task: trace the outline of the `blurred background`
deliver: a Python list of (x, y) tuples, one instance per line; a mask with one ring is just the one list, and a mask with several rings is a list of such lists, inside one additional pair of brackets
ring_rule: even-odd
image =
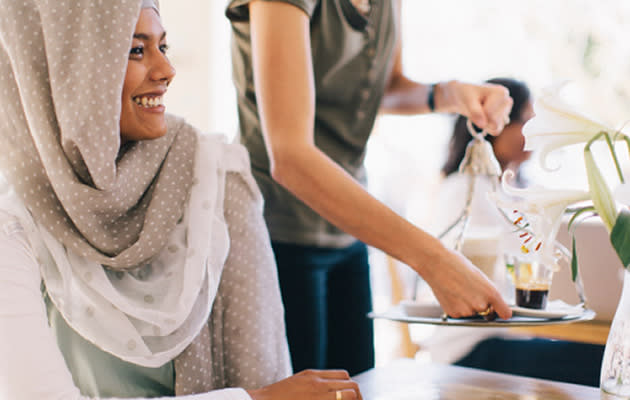
[[(630, 41), (627, 36), (630, 23), (630, 2), (622, 0), (530, 0), (526, 2), (513, 0), (443, 1), (403, 0), (403, 61), (405, 72), (422, 83), (453, 79), (480, 82), (493, 77), (511, 77), (525, 81), (531, 88), (534, 98), (546, 87), (567, 80), (571, 82), (563, 92), (565, 99), (580, 110), (617, 130), (630, 121)], [(171, 47), (170, 58), (179, 72), (165, 100), (169, 111), (183, 116), (206, 132), (220, 132), (233, 139), (237, 130), (235, 95), (231, 80), (229, 23), (224, 14), (225, 0), (190, 0), (186, 1), (161, 0), (162, 14)], [(366, 161), (369, 177), (369, 190), (377, 197), (421, 227), (429, 221), (440, 168), (447, 154), (447, 146), (454, 118), (446, 114), (414, 117), (383, 116), (378, 121), (369, 143)], [(525, 178), (532, 182), (555, 187), (578, 187), (586, 185), (580, 148), (569, 148), (552, 154), (551, 163), (559, 168), (552, 173), (542, 171), (534, 161), (524, 166)], [(392, 304), (391, 268), (395, 268), (400, 277), (397, 296), (410, 297), (414, 274), (406, 266), (389, 265), (386, 257), (375, 250), (372, 255), (375, 310), (384, 310)], [(400, 331), (394, 324), (378, 321), (376, 327), (377, 365), (399, 355), (401, 350)], [(606, 175), (614, 179), (612, 165), (600, 165)], [(621, 160), (628, 171), (628, 158), (625, 154)]]

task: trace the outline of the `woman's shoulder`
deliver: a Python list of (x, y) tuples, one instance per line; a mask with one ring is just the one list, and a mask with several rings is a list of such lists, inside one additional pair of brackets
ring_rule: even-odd
[(228, 172), (249, 173), (250, 167), (250, 163), (249, 154), (246, 148), (238, 142), (229, 142), (224, 134), (199, 134), (199, 156), (205, 158), (210, 157), (218, 161), (217, 168)]

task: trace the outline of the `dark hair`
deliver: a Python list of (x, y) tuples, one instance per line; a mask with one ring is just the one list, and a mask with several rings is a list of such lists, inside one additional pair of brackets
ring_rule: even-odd
[[(459, 116), (456, 121), (452, 135), (449, 144), (449, 151), (447, 160), (442, 168), (442, 173), (447, 176), (457, 171), (465, 153), (466, 147), (472, 138), (466, 126), (467, 117)], [(513, 100), (513, 105), (509, 116), (511, 121), (515, 122), (520, 120), (525, 106), (530, 101), (530, 91), (525, 83), (511, 78), (495, 78), (485, 81), (488, 83), (498, 84), (507, 88)], [(492, 144), (494, 140), (494, 136), (489, 135), (485, 138)]]

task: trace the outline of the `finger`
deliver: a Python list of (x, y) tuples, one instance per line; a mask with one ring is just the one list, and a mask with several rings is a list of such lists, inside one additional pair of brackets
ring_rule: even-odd
[(346, 380), (332, 380), (326, 381), (326, 383), (330, 391), (331, 390), (352, 389), (358, 391), (359, 389), (358, 383), (350, 379)]
[(488, 124), (488, 119), (487, 121), (486, 115), (480, 103), (476, 101), (468, 105), (469, 119), (478, 127), (482, 129), (486, 129)]
[(492, 306), (491, 305), (482, 311), (478, 312), (477, 311), (477, 315), (482, 317), (484, 320), (488, 321), (492, 321), (496, 319), (497, 315)]
[(486, 128), (488, 132), (494, 135), (500, 134), (509, 119), (509, 115), (512, 107), (513, 101), (506, 91), (500, 90), (488, 97), (484, 105), (484, 110), (488, 121), (488, 125)]
[(449, 310), (444, 313), (447, 315), (447, 318), (456, 318), (454, 319), (468, 317), (475, 314), (475, 310), (474, 310), (462, 303), (461, 305), (448, 307)]
[(497, 295), (490, 303), (490, 304), (496, 313), (501, 319), (506, 320), (512, 317), (512, 310), (500, 295)]
[(318, 370), (311, 369), (300, 372), (301, 374), (314, 375), (322, 379), (331, 380), (349, 380), (350, 376), (346, 370)]
[(358, 389), (347, 388), (343, 388), (328, 392), (321, 396), (322, 400), (361, 400), (362, 398), (359, 393)]
[(489, 306), (484, 309), (485, 310), (479, 311), (478, 310), (477, 315), (485, 317), (486, 316), (490, 314), (493, 310), (492, 306)]

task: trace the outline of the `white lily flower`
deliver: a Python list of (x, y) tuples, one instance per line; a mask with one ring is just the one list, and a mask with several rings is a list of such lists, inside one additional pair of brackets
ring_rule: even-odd
[(600, 132), (608, 132), (612, 136), (616, 131), (579, 113), (561, 99), (558, 94), (561, 84), (544, 91), (542, 96), (534, 102), (535, 116), (524, 125), (523, 132), (525, 139), (525, 150), (540, 150), (540, 157), (541, 165), (547, 170), (551, 170), (547, 165), (547, 156), (551, 151), (564, 146), (577, 143), (587, 142), (595, 135)]
[(570, 205), (580, 201), (589, 200), (589, 192), (578, 190), (552, 190), (539, 185), (532, 186), (523, 189), (512, 186), (507, 182), (513, 177), (513, 172), (509, 170), (502, 176), (502, 184), (503, 192), (511, 197), (509, 199), (503, 198), (496, 199), (497, 205), (506, 211), (507, 216), (518, 229), (516, 233), (520, 238), (520, 252), (528, 254), (539, 261), (551, 266), (557, 266), (558, 257), (555, 252), (555, 239), (561, 223), (564, 210)]
[(630, 183), (625, 183), (620, 185), (614, 190), (613, 195), (614, 198), (617, 202), (626, 206), (630, 206)]

